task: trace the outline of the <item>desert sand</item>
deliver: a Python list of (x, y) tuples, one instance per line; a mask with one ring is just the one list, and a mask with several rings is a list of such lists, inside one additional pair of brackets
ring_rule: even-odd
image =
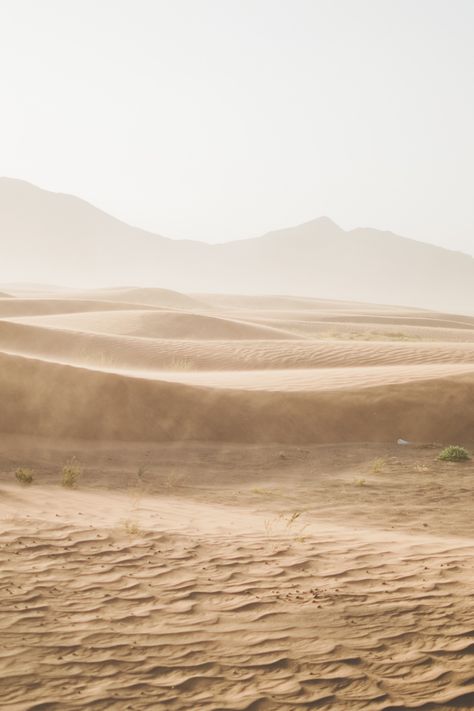
[[(459, 464), (436, 459), (443, 445), (458, 444), (474, 451), (474, 317), (411, 308), (277, 296), (221, 296), (129, 287), (86, 291), (11, 284), (0, 287), (0, 455), (1, 708), (10, 711), (79, 709), (293, 711), (300, 709), (473, 709), (474, 587), (473, 459)], [(74, 457), (80, 476), (75, 489), (61, 487), (62, 467)], [(33, 484), (21, 487), (13, 474), (19, 467), (33, 470)]]

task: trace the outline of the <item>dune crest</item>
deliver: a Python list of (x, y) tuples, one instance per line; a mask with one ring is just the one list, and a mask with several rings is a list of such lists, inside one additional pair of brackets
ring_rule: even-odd
[[(154, 306), (131, 305), (107, 298), (98, 302), (98, 291), (80, 297), (20, 299), (0, 301), (0, 362), (0, 397), (13, 403), (1, 418), (2, 431), (35, 435), (120, 440), (319, 443), (365, 441), (391, 442), (401, 438), (424, 441), (466, 440), (474, 426), (474, 318), (431, 312), (283, 297), (208, 297), (190, 301), (192, 305), (210, 304), (214, 311), (183, 311), (186, 297), (172, 294), (176, 309), (157, 306), (163, 294), (158, 290)], [(117, 300), (128, 295), (122, 290), (116, 291)], [(443, 334), (436, 342), (433, 334)]]

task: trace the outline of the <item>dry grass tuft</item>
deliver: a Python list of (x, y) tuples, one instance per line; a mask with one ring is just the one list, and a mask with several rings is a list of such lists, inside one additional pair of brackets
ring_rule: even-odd
[(32, 470), (27, 468), (18, 468), (14, 474), (16, 479), (20, 484), (24, 486), (28, 486), (33, 483), (34, 477)]
[(379, 457), (374, 460), (371, 466), (371, 473), (376, 474), (381, 473), (385, 470), (386, 463), (385, 459), (381, 457)]
[(64, 488), (70, 488), (68, 489), (76, 488), (79, 479), (82, 473), (82, 469), (79, 464), (76, 458), (72, 457), (63, 467), (62, 471), (61, 484)]

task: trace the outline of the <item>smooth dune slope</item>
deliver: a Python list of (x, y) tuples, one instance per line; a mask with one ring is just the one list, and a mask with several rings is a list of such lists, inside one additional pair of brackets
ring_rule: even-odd
[(109, 311), (118, 311), (134, 309), (140, 310), (140, 305), (124, 303), (115, 303), (105, 304), (101, 301), (72, 299), (38, 298), (29, 297), (31, 298), (20, 298), (8, 299), (0, 298), (0, 319), (4, 319), (17, 317), (51, 315), (55, 315), (75, 313), (86, 313), (90, 311), (102, 311), (105, 307)]
[(264, 392), (264, 391), (287, 392), (336, 391), (342, 389), (364, 389), (382, 385), (395, 385), (425, 380), (438, 379), (472, 373), (474, 365), (470, 364), (435, 364), (425, 365), (421, 373), (419, 365), (409, 365), (379, 366), (375, 369), (370, 367), (310, 369), (274, 369), (238, 371), (216, 371), (185, 373), (179, 372), (159, 373), (156, 377), (164, 380), (214, 388)]
[(243, 321), (199, 314), (160, 310), (160, 311), (116, 309), (113, 314), (109, 311), (38, 317), (33, 320), (23, 319), (23, 323), (75, 331), (81, 331), (148, 338), (170, 338), (181, 339), (186, 338), (196, 340), (206, 339), (233, 340), (257, 339), (262, 340), (296, 338), (293, 334), (271, 326), (257, 325)]
[(474, 374), (447, 378), (437, 378), (354, 389), (305, 392), (232, 390), (164, 382), (90, 370), (3, 354), (0, 358), (0, 398), (11, 405), (0, 414), (0, 430), (4, 432), (90, 439), (151, 440), (155, 441), (186, 440), (245, 442), (313, 442), (392, 441), (400, 437), (422, 441), (470, 440), (474, 423)]
[(194, 372), (206, 371), (215, 372), (284, 369), (320, 369), (335, 368), (345, 369), (383, 365), (443, 365), (472, 364), (474, 360), (474, 342), (464, 342), (383, 341), (305, 340), (240, 340), (209, 340), (156, 338), (116, 335), (83, 330), (70, 333), (72, 329), (40, 325), (37, 320), (0, 319), (0, 345), (4, 352), (30, 355), (58, 362), (119, 370), (123, 368), (141, 371), (142, 376), (165, 369), (192, 376)]
[(131, 288), (115, 288), (91, 290), (71, 293), (70, 298), (78, 298), (83, 294), (85, 298), (95, 298), (102, 301), (111, 302), (115, 301), (154, 307), (193, 310), (206, 310), (209, 306), (204, 301), (186, 294), (167, 289), (153, 288)]
[(400, 438), (428, 440), (467, 439), (472, 428), (472, 392), (474, 373), (474, 319), (442, 313), (282, 297), (223, 299), (221, 312), (218, 308), (219, 298), (212, 302), (213, 314), (184, 310), (185, 296), (165, 294), (180, 306), (173, 309), (159, 307), (160, 291), (153, 307), (110, 300), (97, 301), (98, 292), (82, 292), (80, 300), (56, 293), (56, 298), (0, 300), (1, 396), (14, 404), (2, 418), (3, 431), (63, 437), (170, 440), (256, 442), (315, 442), (392, 441)]

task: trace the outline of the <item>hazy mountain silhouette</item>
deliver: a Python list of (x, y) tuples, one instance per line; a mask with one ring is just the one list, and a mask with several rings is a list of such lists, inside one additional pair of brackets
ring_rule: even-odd
[(131, 226), (105, 213), (77, 197), (46, 191), (23, 181), (0, 178), (0, 283), (33, 281), (79, 286), (156, 286), (190, 292), (279, 293), (408, 305), (455, 311), (474, 312), (474, 260), (471, 256), (405, 238), (392, 233), (366, 228), (344, 231), (328, 218), (324, 217), (296, 226), (268, 233), (260, 237), (212, 245), (199, 241), (169, 239)]

